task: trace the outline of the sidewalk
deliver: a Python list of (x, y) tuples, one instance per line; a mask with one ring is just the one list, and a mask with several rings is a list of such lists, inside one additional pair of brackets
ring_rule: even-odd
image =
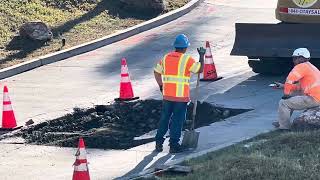
[[(282, 91), (273, 89), (267, 86), (274, 81), (279, 80), (279, 77), (265, 77), (249, 72), (242, 76), (211, 83), (201, 89), (203, 94), (212, 91), (214, 89), (216, 92), (208, 97), (202, 96), (201, 100), (221, 105), (225, 107), (252, 109), (254, 110), (239, 115), (220, 122), (215, 123), (209, 126), (199, 128), (200, 134), (198, 147), (194, 152), (190, 152), (174, 155), (161, 153), (159, 154), (152, 152), (155, 144), (151, 143), (147, 145), (138, 147), (131, 149), (141, 152), (145, 152), (149, 150), (149, 154), (145, 153), (145, 158), (133, 169), (128, 173), (118, 179), (127, 179), (148, 172), (148, 168), (155, 167), (164, 164), (169, 165), (178, 163), (183, 161), (233, 144), (253, 137), (261, 133), (267, 132), (273, 129), (272, 123), (277, 117), (277, 110), (278, 102), (282, 95)], [(224, 85), (227, 81), (230, 86), (236, 85), (230, 89)], [(166, 146), (165, 152), (168, 153), (168, 147)]]
[[(199, 148), (192, 152), (174, 155), (168, 154), (168, 146), (166, 145), (163, 153), (153, 153), (154, 142), (130, 149), (125, 151), (111, 150), (87, 149), (90, 173), (92, 179), (100, 180), (117, 178), (122, 179), (127, 179), (134, 176), (147, 169), (163, 164), (173, 164), (214, 150), (219, 149), (254, 136), (260, 133), (266, 132), (273, 129), (271, 123), (276, 118), (277, 104), (282, 92), (268, 87), (268, 84), (276, 80), (282, 80), (276, 77), (266, 77), (256, 76), (252, 71), (239, 76), (234, 77), (205, 85), (201, 88), (202, 100), (227, 107), (242, 108), (254, 108), (255, 110), (230, 118), (225, 121), (218, 122), (206, 127), (199, 128), (200, 133)], [(17, 172), (22, 173), (20, 177), (32, 177), (32, 180), (43, 179), (44, 173), (47, 180), (62, 179), (70, 179), (73, 171), (72, 163), (74, 162), (76, 149), (72, 148), (62, 148), (41, 146), (19, 145), (9, 145), (1, 144), (1, 148), (5, 146), (5, 152), (2, 151), (0, 156), (1, 166), (7, 168), (1, 168), (0, 173), (5, 175), (3, 179), (12, 179), (9, 177), (17, 177)]]
[[(168, 51), (172, 48), (171, 43), (176, 34), (185, 33), (190, 36), (192, 44), (189, 52), (192, 56), (197, 57), (196, 47), (204, 45), (206, 41), (211, 41), (215, 62), (220, 76), (225, 76), (223, 80), (213, 83), (201, 83), (201, 90), (202, 100), (228, 107), (256, 109), (249, 112), (209, 126), (200, 128), (201, 135), (198, 149), (194, 153), (176, 155), (167, 155), (168, 149), (159, 154), (152, 154), (154, 143), (147, 144), (124, 151), (92, 149), (87, 149), (91, 179), (99, 180), (111, 179), (119, 177), (125, 178), (163, 162), (167, 164), (178, 162), (186, 158), (201, 154), (211, 150), (217, 149), (272, 129), (271, 123), (276, 117), (276, 108), (282, 92), (269, 89), (268, 84), (278, 79), (257, 76), (253, 73), (243, 73), (249, 70), (246, 58), (242, 57), (230, 57), (229, 53), (234, 39), (234, 23), (239, 21), (246, 22), (274, 22), (274, 10), (270, 8), (242, 8), (205, 3), (185, 16), (175, 21), (119, 42), (88, 53), (42, 67), (1, 81), (8, 84), (10, 95), (19, 124), (23, 124), (31, 117), (36, 123), (63, 115), (72, 110), (74, 106), (89, 107), (95, 104), (102, 104), (118, 96), (118, 89), (120, 77), (120, 61), (122, 57), (127, 57), (129, 70), (132, 79), (135, 94), (143, 98), (153, 97), (159, 99), (160, 95), (153, 77), (153, 68), (155, 63)], [(13, 180), (26, 178), (34, 180), (42, 180), (71, 179), (72, 175), (76, 149), (25, 145), (0, 144), (0, 169), (1, 179)], [(238, 0), (240, 4), (259, 3), (254, 0), (246, 2)], [(192, 83), (193, 88), (195, 78), (193, 76)]]

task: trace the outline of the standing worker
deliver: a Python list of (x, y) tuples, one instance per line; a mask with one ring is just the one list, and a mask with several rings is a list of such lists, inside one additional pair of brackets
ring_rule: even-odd
[[(287, 77), (285, 84), (276, 83), (278, 88), (284, 88), (284, 95), (280, 101), (278, 110), (279, 116), (278, 122), (274, 122), (273, 125), (278, 128), (284, 130), (289, 130), (291, 125), (290, 120), (291, 115), (294, 110), (303, 110), (319, 106), (320, 104), (320, 71), (313, 65), (309, 62), (310, 58), (310, 52), (305, 48), (299, 48), (294, 51), (293, 55), (293, 59), (294, 67)], [(294, 96), (293, 95), (296, 91), (302, 92), (302, 95)]]
[(187, 104), (190, 100), (190, 89), (189, 85), (191, 73), (201, 73), (203, 69), (204, 56), (206, 51), (203, 47), (197, 49), (200, 56), (198, 63), (190, 56), (186, 54), (187, 49), (190, 45), (188, 38), (183, 34), (181, 34), (176, 37), (176, 39), (174, 43), (175, 51), (167, 54), (156, 66), (154, 70), (154, 75), (156, 80), (163, 95), (163, 103), (161, 117), (160, 121), (159, 128), (156, 135), (156, 151), (160, 152), (164, 150), (163, 149), (164, 136), (170, 127), (170, 153), (178, 153), (183, 151), (183, 149), (179, 143), (182, 129), (184, 123), (186, 119)]

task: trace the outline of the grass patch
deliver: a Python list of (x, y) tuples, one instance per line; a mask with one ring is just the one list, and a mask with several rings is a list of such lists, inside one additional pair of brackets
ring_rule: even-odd
[(294, 132), (282, 133), (277, 131), (263, 134), (252, 139), (223, 149), (183, 163), (193, 167), (194, 172), (186, 176), (170, 176), (164, 177), (161, 179), (193, 179), (231, 179), (229, 180), (238, 179), (250, 180), (265, 179), (295, 179), (299, 180), (304, 179), (320, 179), (320, 161), (319, 157), (320, 143), (320, 130), (315, 131), (303, 132)]
[[(146, 14), (131, 12), (121, 8), (121, 3), (117, 0), (83, 0), (81, 1), (73, 0), (3, 0), (0, 6), (0, 68), (7, 67), (27, 60), (36, 57), (51, 53), (59, 50), (61, 46), (61, 41), (58, 36), (61, 32), (67, 41), (66, 48), (67, 48), (96, 39), (126, 28), (131, 27), (156, 16), (155, 14)], [(46, 45), (39, 43), (34, 43), (29, 40), (23, 39), (17, 37), (19, 27), (24, 23), (31, 21), (41, 21), (50, 26), (54, 34), (54, 39)], [(168, 0), (168, 11), (181, 7), (186, 4), (189, 0)]]

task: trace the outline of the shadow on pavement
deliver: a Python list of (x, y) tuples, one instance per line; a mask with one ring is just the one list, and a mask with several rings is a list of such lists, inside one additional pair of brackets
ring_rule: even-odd
[(154, 158), (158, 156), (160, 154), (157, 152), (153, 151), (152, 153), (144, 157), (144, 159), (133, 169), (129, 172), (123, 176), (115, 179), (119, 180), (128, 179), (134, 178), (138, 176), (138, 172), (139, 173), (145, 170), (146, 170), (146, 166), (147, 167), (148, 167), (147, 169), (150, 169), (154, 168), (160, 165), (162, 165), (173, 156), (175, 155), (168, 154), (160, 158), (154, 162), (150, 165), (150, 164), (154, 159)]
[[(286, 77), (282, 75), (272, 76), (268, 76), (252, 73), (254, 72), (249, 72), (237, 77), (237, 76), (230, 78), (226, 80), (222, 80), (215, 84), (210, 84), (205, 88), (200, 88), (198, 92), (202, 95), (200, 99), (207, 102), (228, 108), (254, 109), (259, 106), (272, 100), (274, 96), (280, 98), (276, 101), (280, 100), (283, 90), (279, 89), (274, 89), (268, 85), (276, 81), (279, 82), (284, 82)], [(210, 89), (214, 90), (213, 93), (209, 93)], [(194, 91), (192, 90), (191, 94), (194, 94)]]
[(8, 133), (8, 131), (4, 131), (0, 130), (0, 136)]
[[(207, 24), (203, 24), (203, 22), (215, 21), (216, 17), (204, 17), (198, 16), (202, 19), (194, 22), (192, 21), (174, 21), (158, 30), (147, 34), (139, 34), (128, 39), (121, 41), (109, 46), (105, 46), (103, 50), (114, 50), (114, 48), (121, 47), (121, 48), (129, 44), (132, 47), (127, 48), (123, 51), (115, 51), (114, 55), (103, 65), (95, 70), (103, 76), (110, 78), (110, 74), (113, 72), (119, 72), (120, 66), (120, 62), (122, 58), (126, 58), (129, 69), (130, 75), (134, 77), (137, 81), (145, 78), (145, 76), (153, 75), (153, 69), (156, 63), (167, 53), (174, 50), (172, 45), (176, 36), (177, 35), (183, 33), (187, 35), (191, 43), (191, 47), (188, 49), (187, 54), (196, 54), (192, 57), (197, 60), (199, 58), (196, 52), (196, 48), (201, 46), (205, 46), (205, 42), (200, 41), (197, 37), (201, 31), (201, 29)], [(176, 29), (174, 23), (178, 24)], [(136, 69), (130, 68), (132, 67)]]

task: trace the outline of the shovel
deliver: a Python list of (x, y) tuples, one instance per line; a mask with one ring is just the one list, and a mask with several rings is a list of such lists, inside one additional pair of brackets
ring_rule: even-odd
[(200, 132), (198, 132), (194, 130), (196, 115), (197, 104), (198, 94), (199, 83), (200, 77), (200, 73), (198, 73), (197, 81), (196, 85), (195, 94), (193, 110), (192, 117), (192, 122), (191, 127), (189, 131), (185, 131), (182, 142), (182, 147), (187, 149), (191, 148), (193, 149), (197, 148), (198, 144), (198, 140), (199, 138)]

